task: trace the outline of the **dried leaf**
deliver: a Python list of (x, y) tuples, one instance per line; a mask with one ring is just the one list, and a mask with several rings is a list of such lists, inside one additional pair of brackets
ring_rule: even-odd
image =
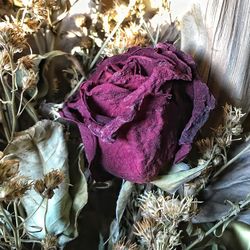
[[(248, 149), (234, 162), (224, 171), (218, 179), (210, 183), (202, 193), (200, 199), (200, 200), (205, 201), (201, 205), (199, 209), (199, 214), (192, 219), (194, 223), (210, 222), (214, 221), (219, 220), (232, 208), (233, 203), (237, 203), (245, 199), (249, 195), (250, 191), (250, 153), (250, 149)], [(237, 219), (250, 225), (250, 210), (245, 211), (241, 212)], [(250, 141), (248, 141), (243, 144), (237, 147), (232, 154), (232, 158), (239, 153), (250, 144)]]
[(120, 231), (119, 224), (120, 222), (127, 205), (131, 194), (135, 186), (134, 187), (135, 184), (128, 181), (124, 181), (121, 188), (117, 201), (116, 206), (116, 216), (115, 220), (111, 223), (110, 230), (111, 239), (110, 244), (114, 243), (118, 241), (120, 235)]
[[(17, 133), (17, 135), (5, 150), (5, 155), (19, 159), (20, 163), (19, 169), (21, 174), (33, 180), (41, 179), (47, 173), (54, 169), (61, 170), (65, 176), (65, 180), (60, 184), (58, 189), (54, 190), (54, 196), (48, 200), (48, 208), (46, 218), (46, 228), (49, 234), (56, 235), (58, 238), (59, 245), (63, 246), (67, 242), (77, 236), (76, 219), (82, 207), (86, 204), (87, 198), (87, 187), (85, 178), (82, 173), (76, 173), (80, 178), (73, 188), (75, 193), (75, 197), (70, 197), (69, 190), (69, 185), (70, 181), (68, 163), (68, 155), (63, 132), (63, 127), (58, 123), (47, 120), (43, 120), (38, 122), (32, 127), (27, 130)], [(21, 202), (27, 213), (28, 217), (25, 223), (25, 228), (32, 236), (42, 240), (45, 236), (45, 230), (44, 219), (46, 208), (46, 201), (35, 190), (29, 190)]]
[(171, 171), (166, 175), (160, 176), (155, 180), (151, 182), (153, 184), (157, 186), (163, 190), (169, 193), (173, 193), (178, 190), (179, 187), (185, 183), (190, 181), (195, 178), (199, 176), (204, 168), (206, 167), (206, 165), (202, 165), (191, 169), (190, 170), (188, 165), (184, 163), (180, 163), (173, 166)]

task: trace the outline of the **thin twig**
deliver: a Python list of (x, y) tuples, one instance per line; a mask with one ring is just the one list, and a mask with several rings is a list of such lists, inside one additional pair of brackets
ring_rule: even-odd
[(143, 17), (141, 17), (142, 24), (146, 30), (148, 36), (153, 44), (156, 44), (155, 39), (154, 40), (153, 36), (150, 31)]
[(0, 202), (0, 208), (5, 219), (11, 228), (13, 233), (15, 244), (17, 250), (21, 248), (18, 247), (18, 243), (19, 239), (18, 238), (16, 229), (9, 217), (6, 213), (4, 208), (2, 202)]
[(248, 145), (239, 153), (230, 160), (216, 172), (213, 176), (214, 179), (216, 177), (230, 165), (235, 161), (243, 154), (248, 150), (250, 149), (250, 144)]
[(17, 205), (16, 201), (17, 202), (15, 199), (14, 204), (14, 211), (15, 221), (16, 227), (15, 225), (17, 237), (17, 241), (16, 243), (18, 248), (21, 248), (20, 236), (18, 226), (19, 228), (18, 216)]
[(49, 234), (48, 233), (46, 222), (48, 209), (48, 200), (50, 199), (46, 198), (45, 199), (45, 208), (44, 221), (44, 225), (45, 235)]

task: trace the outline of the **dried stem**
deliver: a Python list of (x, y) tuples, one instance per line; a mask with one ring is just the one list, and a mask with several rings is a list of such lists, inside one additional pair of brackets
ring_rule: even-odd
[(11, 228), (13, 233), (15, 244), (15, 246), (17, 250), (22, 249), (19, 246), (19, 239), (17, 231), (15, 227), (9, 217), (6, 213), (4, 208), (2, 202), (0, 202), (0, 210), (1, 210), (4, 217), (4, 218), (7, 222)]
[(242, 155), (247, 151), (250, 149), (250, 144), (248, 144), (244, 149), (230, 160), (217, 171), (213, 176), (213, 178), (217, 177), (220, 173), (224, 171), (225, 169), (235, 161)]
[(206, 237), (210, 234), (212, 233), (219, 227), (226, 222), (227, 222), (237, 217), (241, 210), (246, 207), (246, 206), (250, 204), (250, 197), (248, 196), (244, 201), (235, 208), (234, 209), (230, 209), (227, 215), (225, 216), (217, 223), (211, 228), (201, 237), (200, 237), (192, 243), (186, 248), (186, 250), (190, 250), (191, 249), (196, 245), (199, 243)]

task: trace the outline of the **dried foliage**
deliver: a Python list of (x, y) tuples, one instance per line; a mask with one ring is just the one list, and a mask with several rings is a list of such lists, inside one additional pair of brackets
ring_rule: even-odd
[[(62, 125), (49, 121), (38, 121), (45, 115), (57, 119), (59, 105), (56, 96), (59, 92), (61, 100), (71, 97), (85, 78), (90, 74), (97, 62), (106, 56), (111, 56), (122, 53), (132, 46), (156, 45), (158, 41), (167, 40), (178, 45), (180, 41), (180, 21), (173, 18), (170, 1), (142, 0), (116, 1), (110, 6), (104, 1), (95, 0), (91, 1), (45, 0), (24, 0), (0, 1), (0, 151), (0, 206), (0, 249), (23, 249), (24, 245), (30, 247), (33, 243), (46, 250), (62, 248), (70, 241), (78, 236), (77, 221), (80, 212), (87, 202), (87, 184), (85, 176), (89, 176), (87, 170), (83, 176), (84, 166), (82, 150), (69, 149), (74, 156), (72, 161), (68, 163), (68, 152), (66, 146), (67, 136), (64, 136)], [(243, 209), (249, 216), (249, 196), (229, 202), (230, 208), (210, 223), (203, 223), (200, 212), (205, 211), (197, 197), (201, 198), (206, 196), (198, 196), (202, 190), (213, 190), (215, 181), (235, 162), (236, 166), (242, 152), (248, 157), (248, 145), (230, 159), (229, 150), (234, 142), (242, 139), (242, 119), (244, 115), (240, 109), (227, 104), (224, 108), (223, 123), (213, 130), (212, 136), (197, 141), (199, 152), (195, 152), (197, 165), (183, 163), (176, 165), (164, 176), (146, 185), (137, 185), (127, 182), (123, 183), (117, 200), (116, 213), (108, 240), (110, 249), (117, 250), (129, 250), (150, 249), (155, 250), (192, 249), (199, 244), (218, 247), (218, 240), (211, 236), (221, 227), (223, 232), (230, 222), (241, 217)], [(78, 13), (77, 4), (83, 4), (85, 13)], [(44, 103), (48, 100), (58, 104), (47, 107)], [(243, 181), (241, 185), (247, 185), (248, 181)], [(245, 173), (242, 166), (239, 173)], [(202, 223), (195, 226), (195, 220)], [(52, 75), (51, 68), (57, 73)], [(88, 184), (93, 188), (91, 179)], [(63, 63), (63, 67), (56, 68)]]

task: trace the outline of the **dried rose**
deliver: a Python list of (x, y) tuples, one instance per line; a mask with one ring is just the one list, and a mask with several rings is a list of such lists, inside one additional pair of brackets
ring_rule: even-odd
[(189, 56), (178, 50), (172, 45), (160, 42), (155, 48), (151, 47), (146, 48), (134, 47), (130, 49), (126, 53), (108, 58), (101, 62), (89, 79), (82, 84), (78, 93), (67, 102), (61, 112), (62, 116), (76, 123), (80, 130), (86, 154), (90, 167), (94, 165), (102, 166), (109, 172), (116, 176), (138, 183), (143, 183), (151, 180), (158, 174), (161, 169), (184, 159), (191, 149), (191, 144), (195, 135), (207, 119), (210, 111), (215, 105), (214, 97), (209, 92), (208, 87), (198, 78), (193, 59)]

